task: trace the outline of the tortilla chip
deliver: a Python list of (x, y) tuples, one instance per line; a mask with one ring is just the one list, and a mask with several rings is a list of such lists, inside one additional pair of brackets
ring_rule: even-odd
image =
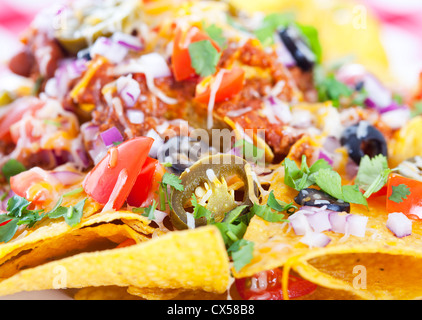
[[(282, 267), (287, 271), (291, 268), (296, 271), (304, 278), (326, 288), (346, 291), (363, 299), (415, 299), (422, 296), (422, 282), (418, 270), (422, 270), (422, 224), (414, 221), (412, 235), (402, 238), (397, 238), (386, 226), (388, 215), (385, 208), (385, 196), (369, 200), (369, 209), (361, 205), (351, 205), (351, 213), (368, 217), (368, 222), (365, 237), (348, 236), (330, 231), (323, 232), (330, 237), (332, 241), (324, 248), (311, 248), (300, 242), (302, 236), (297, 236), (293, 230), (287, 222), (271, 223), (255, 215), (251, 220), (244, 238), (255, 243), (252, 261), (238, 272), (232, 270), (235, 277), (246, 277), (265, 270)], [(285, 193), (288, 189), (276, 175), (273, 181), (279, 182), (271, 187), (277, 199), (286, 200), (293, 199), (291, 190), (287, 197)], [(366, 284), (365, 289), (357, 282), (363, 275), (357, 271), (362, 271), (366, 277)]]
[(102, 250), (115, 247), (117, 243), (122, 242), (129, 237), (136, 239), (135, 232), (126, 225), (103, 224), (95, 227), (89, 227), (80, 229), (76, 229), (72, 232), (69, 232), (60, 237), (41, 242), (32, 248), (20, 252), (20, 254), (2, 264), (0, 268), (0, 279), (7, 278), (22, 270), (40, 265), (48, 261), (52, 261), (73, 255), (82, 252), (87, 252), (97, 250)]
[(44, 289), (79, 288), (93, 286), (105, 286), (114, 285), (126, 287), (176, 289), (183, 288), (189, 290), (203, 290), (209, 292), (223, 293), (228, 286), (230, 277), (229, 260), (223, 240), (218, 229), (212, 225), (191, 230), (175, 231), (139, 244), (127, 247), (102, 251), (83, 253), (22, 271), (11, 277), (0, 282), (0, 295), (6, 295), (21, 291), (44, 290)]
[(406, 125), (396, 132), (395, 133), (391, 140), (388, 141), (389, 159), (389, 163), (390, 167), (394, 168), (403, 161), (413, 157), (422, 155), (422, 141), (420, 138), (422, 134), (422, 116), (417, 116), (409, 121)]
[(128, 293), (135, 296), (148, 300), (168, 300), (176, 298), (182, 291), (183, 293), (183, 289), (173, 289), (151, 288), (139, 288), (132, 286), (130, 286), (127, 290)]
[(227, 293), (216, 293), (199, 290), (170, 289), (152, 288), (138, 288), (132, 286), (128, 288), (128, 293), (132, 294), (136, 296), (141, 297), (148, 300), (227, 300)]
[[(148, 228), (149, 220), (137, 214), (123, 211), (98, 214), (84, 219), (80, 224), (73, 228), (63, 221), (48, 221), (13, 240), (0, 246), (0, 278), (6, 278), (25, 268), (37, 266), (47, 261), (51, 261), (85, 251), (90, 251), (100, 248), (108, 248), (115, 247), (115, 243), (119, 243), (129, 238), (133, 238), (137, 243), (151, 239), (148, 234), (154, 232), (155, 228)], [(130, 227), (134, 224), (139, 225), (136, 230)], [(145, 225), (145, 228), (141, 228), (140, 225)], [(129, 224), (122, 224), (123, 221)], [(138, 233), (141, 229), (143, 233)]]
[(139, 296), (133, 295), (128, 292), (126, 287), (110, 286), (105, 286), (103, 287), (91, 287), (83, 288), (79, 290), (74, 294), (73, 298), (76, 300), (143, 300)]

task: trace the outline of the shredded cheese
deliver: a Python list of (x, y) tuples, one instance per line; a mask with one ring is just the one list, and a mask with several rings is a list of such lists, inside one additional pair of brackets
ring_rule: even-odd
[(100, 57), (94, 61), (89, 66), (87, 71), (83, 77), (78, 83), (72, 90), (70, 93), (70, 97), (74, 100), (76, 100), (79, 94), (86, 88), (90, 81), (98, 70), (99, 70), (99, 68), (105, 64), (107, 60), (103, 57)]
[(102, 211), (102, 213), (110, 211), (114, 211), (114, 210), (113, 206), (117, 197), (126, 183), (128, 177), (128, 173), (126, 168), (125, 168), (121, 170), (119, 174), (115, 185), (109, 199), (107, 203), (104, 207)]
[(221, 69), (217, 74), (215, 78), (215, 80), (211, 85), (210, 99), (208, 105), (207, 129), (211, 129), (213, 125), (213, 111), (215, 103), (216, 94), (220, 87), (222, 82), (223, 76), (226, 70), (225, 69)]

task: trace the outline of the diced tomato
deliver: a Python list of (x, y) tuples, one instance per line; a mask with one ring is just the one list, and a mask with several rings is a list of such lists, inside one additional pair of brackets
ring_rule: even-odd
[[(225, 71), (223, 75), (221, 83), (216, 93), (215, 100), (216, 103), (229, 99), (240, 92), (242, 90), (244, 81), (244, 70), (239, 67), (235, 67), (230, 70)], [(198, 90), (200, 85), (197, 86), (197, 90), (195, 100), (201, 103), (208, 104), (211, 96), (211, 84), (214, 82), (211, 80), (209, 85), (202, 91)]]
[(137, 243), (136, 242), (134, 239), (128, 238), (130, 239), (127, 239), (118, 245), (116, 248), (121, 248), (131, 246)]
[[(127, 141), (115, 147), (110, 148), (107, 154), (87, 175), (83, 183), (83, 187), (86, 193), (92, 197), (96, 201), (104, 205), (111, 201), (113, 209), (118, 210), (122, 207), (133, 187), (144, 165), (153, 142), (153, 139), (148, 137), (138, 137)], [(119, 177), (125, 176), (125, 182), (117, 186)], [(109, 198), (113, 195), (113, 199)]]
[[(237, 279), (235, 281), (237, 290), (242, 298), (246, 300), (283, 300), (282, 283), (282, 276), (283, 272), (282, 269), (277, 268), (270, 270), (261, 272), (250, 277)], [(311, 282), (289, 274), (288, 287), (288, 293), (289, 299), (292, 299), (304, 296), (310, 294), (316, 290), (317, 285)]]
[(196, 73), (194, 69), (191, 64), (191, 60), (189, 52), (189, 45), (192, 43), (204, 40), (209, 40), (216, 50), (220, 52), (220, 48), (217, 43), (210, 38), (206, 33), (202, 32), (198, 27), (192, 27), (186, 31), (179, 28), (176, 30), (176, 34), (174, 39), (174, 43), (172, 55), (172, 67), (175, 79), (178, 81), (180, 81), (192, 78), (196, 76)]
[(53, 191), (53, 187), (46, 181), (42, 175), (37, 172), (33, 170), (28, 170), (15, 175), (10, 178), (10, 185), (13, 192), (17, 195), (25, 198), (29, 201), (36, 203), (40, 203), (51, 198), (51, 192)]
[[(422, 182), (420, 181), (405, 177), (395, 173), (391, 173), (389, 177), (387, 185), (387, 194), (386, 207), (388, 213), (401, 212), (406, 215), (410, 218), (418, 220), (422, 220), (422, 197), (420, 196), (422, 193)], [(397, 187), (400, 185), (404, 185), (409, 188), (410, 194), (405, 198), (403, 197), (401, 202), (396, 202), (389, 199), (393, 192), (393, 186)]]
[(158, 199), (158, 188), (164, 174), (164, 169), (157, 159), (153, 159), (148, 157), (127, 199), (128, 204), (132, 206), (139, 207), (146, 207), (152, 204), (153, 199)]
[[(0, 139), (9, 141), (11, 140), (10, 131), (11, 126), (21, 120), (23, 116), (26, 112), (31, 112), (32, 114), (44, 106), (44, 103), (36, 99), (30, 98), (23, 98), (15, 101), (9, 108), (10, 108), (0, 119)], [(14, 140), (17, 140), (17, 137), (14, 137)]]

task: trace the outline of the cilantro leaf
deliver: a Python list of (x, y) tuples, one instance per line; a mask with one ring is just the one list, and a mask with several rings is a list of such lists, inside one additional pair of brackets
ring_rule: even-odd
[(154, 200), (153, 199), (153, 203), (145, 209), (143, 213), (141, 215), (148, 218), (150, 220), (154, 220), (155, 218), (155, 210), (157, 207), (157, 202)]
[(159, 198), (160, 210), (165, 211), (166, 207), (167, 203), (171, 211), (172, 210), (171, 201), (171, 190), (169, 190), (169, 187), (179, 191), (183, 191), (184, 187), (179, 177), (173, 174), (166, 172), (165, 172), (162, 178), (162, 180), (159, 186)]
[(26, 169), (24, 165), (20, 162), (19, 161), (14, 159), (10, 159), (3, 165), (2, 169), (2, 173), (8, 182), (9, 181), (11, 177), (16, 175), (22, 172), (26, 171)]
[(214, 223), (215, 222), (213, 213), (209, 210), (203, 206), (198, 203), (195, 194), (192, 194), (192, 204), (194, 209), (193, 213), (193, 217), (196, 219), (198, 219), (204, 217), (206, 218), (208, 224)]
[(389, 168), (388, 167), (387, 159), (384, 155), (380, 154), (372, 158), (366, 155), (362, 158), (359, 167), (358, 172), (355, 179), (355, 183), (361, 188), (366, 191), (373, 183), (384, 170)]
[(361, 204), (367, 206), (368, 206), (367, 200), (366, 199), (359, 189), (360, 188), (356, 185), (344, 185), (342, 188), (343, 196), (342, 200), (343, 200), (350, 203)]
[(215, 74), (217, 64), (220, 58), (220, 53), (214, 47), (209, 40), (203, 40), (191, 43), (188, 48), (192, 67), (195, 69), (196, 73), (202, 77), (206, 77)]
[(299, 191), (312, 185), (315, 184), (315, 175), (322, 169), (331, 169), (331, 167), (327, 161), (320, 159), (316, 161), (309, 169), (306, 163), (306, 156), (303, 156), (302, 159), (301, 168), (299, 169), (295, 161), (286, 158), (283, 163), (285, 169), (285, 173), (284, 180), (285, 184)]
[(321, 64), (322, 54), (322, 48), (321, 44), (319, 40), (319, 36), (318, 31), (315, 27), (307, 25), (296, 24), (298, 28), (307, 41), (309, 46), (311, 50), (315, 55), (316, 57), (316, 61)]
[(215, 24), (213, 24), (206, 26), (204, 22), (203, 23), (203, 28), (210, 38), (216, 42), (220, 47), (221, 48), (225, 45), (226, 41), (226, 39), (223, 35), (223, 29), (219, 27)]
[(228, 248), (236, 241), (240, 240), (243, 236), (246, 231), (247, 226), (245, 223), (241, 222), (237, 224), (230, 223), (224, 222), (219, 222), (214, 224), (219, 230), (223, 238), (226, 248)]
[(181, 182), (181, 179), (177, 176), (173, 174), (167, 172), (165, 173), (164, 174), (162, 180), (162, 184), (169, 186), (179, 191), (183, 191), (184, 189), (184, 187)]
[(314, 80), (315, 84), (318, 94), (318, 100), (321, 102), (331, 100), (334, 107), (340, 107), (340, 99), (343, 97), (349, 97), (353, 94), (353, 90), (343, 83), (337, 80), (333, 73), (326, 74), (321, 66), (316, 66), (314, 69)]
[(411, 194), (410, 190), (409, 186), (408, 188), (405, 184), (400, 184), (397, 186), (392, 186), (392, 193), (389, 197), (388, 199), (396, 203), (400, 203), (404, 200)]
[(87, 198), (84, 199), (79, 202), (75, 205), (74, 206), (66, 207), (60, 206), (60, 205), (62, 201), (62, 196), (51, 211), (47, 213), (47, 216), (51, 219), (57, 219), (62, 217), (66, 220), (65, 221), (69, 226), (73, 227), (79, 224), (81, 220), (83, 213), (83, 209)]
[(389, 174), (391, 173), (391, 169), (387, 168), (382, 171), (368, 188), (364, 194), (365, 199), (366, 198), (370, 197), (370, 195), (378, 191), (387, 183)]
[(259, 205), (255, 203), (252, 208), (251, 211), (254, 215), (256, 215), (269, 222), (288, 222), (280, 212), (275, 212), (267, 205)]
[(235, 241), (228, 249), (228, 253), (231, 255), (233, 262), (234, 267), (236, 271), (239, 271), (252, 260), (253, 256), (254, 242), (244, 239), (240, 239), (242, 240)]
[(294, 22), (294, 15), (290, 12), (283, 13), (273, 13), (266, 16), (263, 20), (260, 27), (253, 32), (257, 38), (264, 46), (268, 46), (274, 44), (274, 36), (277, 29), (285, 27), (290, 24)]
[(66, 222), (69, 226), (73, 227), (79, 224), (81, 220), (83, 214), (83, 210), (87, 197), (72, 207), (68, 208), (68, 212), (67, 213), (64, 217)]
[(315, 181), (318, 186), (325, 192), (337, 199), (343, 199), (343, 193), (342, 189), (341, 178), (339, 174), (335, 171), (331, 169), (320, 169), (316, 175), (316, 179)]
[(19, 218), (23, 217), (26, 212), (27, 212), (27, 208), (30, 204), (30, 202), (24, 198), (16, 195), (9, 199), (7, 203), (7, 207), (8, 215), (14, 217)]
[(242, 153), (244, 156), (244, 158), (250, 162), (257, 163), (260, 161), (265, 161), (265, 150), (262, 148), (257, 147), (256, 145), (244, 139), (243, 139), (236, 141), (236, 143), (232, 146), (235, 148), (242, 148)]
[(226, 214), (224, 219), (223, 221), (230, 224), (231, 223), (235, 222), (237, 218), (241, 215), (248, 206), (249, 205), (241, 205), (243, 206), (239, 206), (230, 211)]
[(2, 242), (6, 243), (12, 239), (16, 232), (18, 228), (18, 225), (19, 219), (11, 217), (5, 214), (1, 214), (3, 215), (0, 215), (0, 242)]
[(268, 206), (272, 209), (279, 212), (283, 212), (286, 211), (287, 213), (292, 214), (295, 210), (299, 209), (292, 203), (290, 203), (288, 204), (275, 198), (273, 189), (271, 190), (267, 200), (267, 206)]

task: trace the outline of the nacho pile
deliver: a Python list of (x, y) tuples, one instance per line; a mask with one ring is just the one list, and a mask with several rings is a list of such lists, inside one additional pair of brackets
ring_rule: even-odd
[(335, 1), (324, 5), (317, 1), (250, 2), (140, 0), (63, 2), (40, 13), (22, 36), (22, 50), (8, 61), (9, 71), (1, 76), (16, 79), (17, 87), (0, 89), (0, 297), (24, 291), (63, 290), (77, 300), (372, 300), (421, 299), (422, 283), (418, 272), (422, 266), (422, 146), (420, 142), (422, 92), (420, 83), (404, 92), (395, 90), (400, 80), (389, 77), (387, 58), (380, 41), (380, 26), (363, 5)]

